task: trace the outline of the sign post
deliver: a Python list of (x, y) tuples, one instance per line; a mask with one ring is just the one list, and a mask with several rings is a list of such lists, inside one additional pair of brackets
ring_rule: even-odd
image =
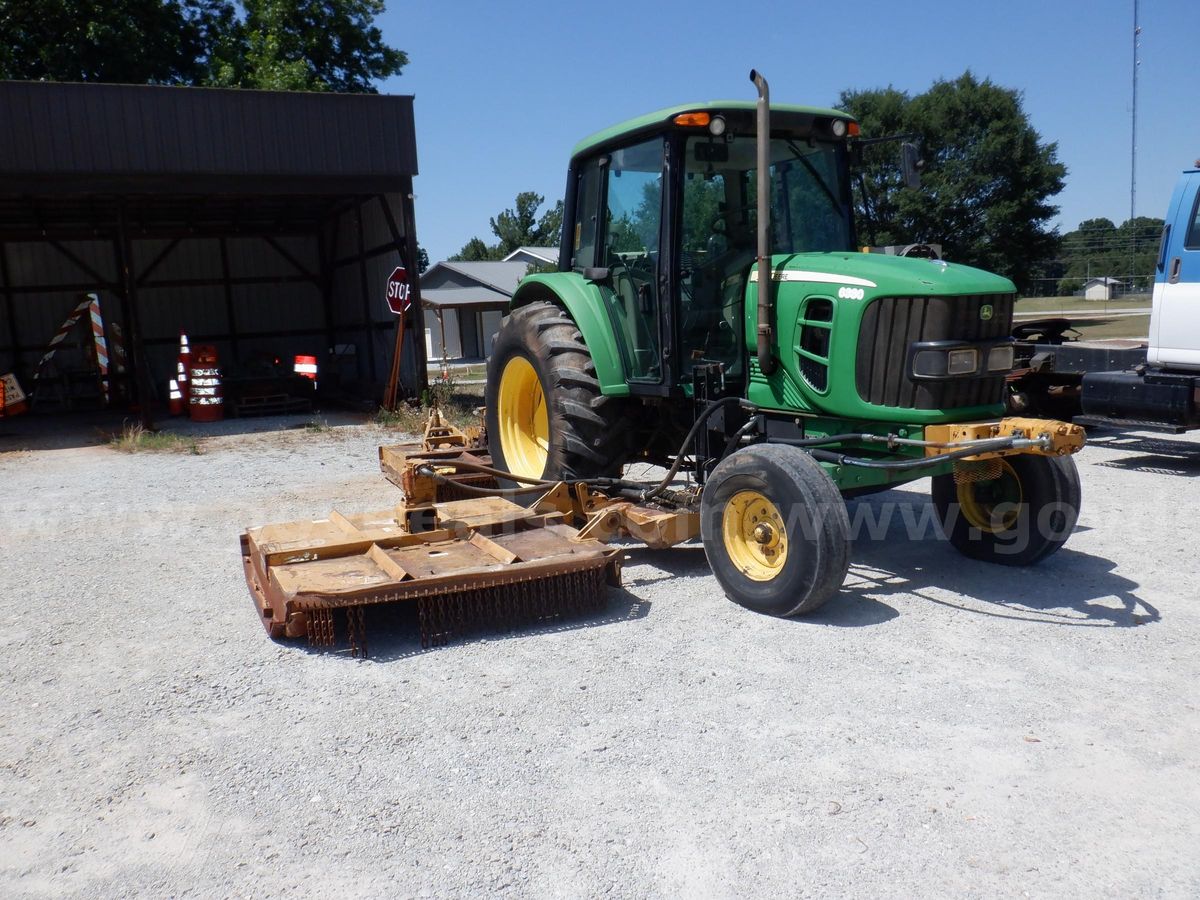
[(391, 369), (384, 397), (384, 407), (390, 411), (395, 409), (397, 396), (406, 319), (411, 305), (411, 286), (404, 266), (397, 266), (387, 279), (385, 296), (387, 305), (390, 311), (399, 316)]

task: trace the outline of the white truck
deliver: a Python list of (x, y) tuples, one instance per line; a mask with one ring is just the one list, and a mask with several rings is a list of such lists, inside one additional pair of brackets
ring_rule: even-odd
[(1183, 172), (1173, 193), (1164, 225), (1156, 267), (1148, 342), (1112, 341), (1074, 341), (1064, 336), (1070, 325), (1064, 318), (1025, 323), (1017, 329), (1017, 368), (1010, 379), (1009, 408), (1015, 412), (1058, 416), (1088, 427), (1177, 433), (1200, 428), (1200, 160), (1195, 168)]

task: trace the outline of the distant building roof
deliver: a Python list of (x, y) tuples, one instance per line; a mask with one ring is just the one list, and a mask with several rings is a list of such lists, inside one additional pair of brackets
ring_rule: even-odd
[(1105, 277), (1095, 277), (1088, 279), (1084, 282), (1085, 287), (1094, 285), (1119, 286), (1123, 284), (1122, 280), (1117, 278), (1104, 276)]
[(439, 309), (469, 307), (503, 309), (511, 299), (510, 295), (490, 288), (481, 287), (455, 287), (426, 289), (421, 292), (422, 305), (427, 308)]
[(505, 257), (504, 261), (514, 261), (531, 262), (535, 260), (546, 263), (554, 264), (558, 262), (560, 249), (555, 247), (520, 246)]
[(431, 281), (440, 269), (459, 274), (479, 284), (501, 292), (510, 297), (515, 291), (520, 281), (528, 272), (529, 266), (527, 262), (507, 261), (441, 261), (432, 266), (422, 277), (423, 281)]

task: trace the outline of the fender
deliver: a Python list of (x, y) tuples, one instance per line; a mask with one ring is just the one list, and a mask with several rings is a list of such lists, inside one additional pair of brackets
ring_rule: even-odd
[(575, 272), (552, 272), (527, 276), (520, 283), (509, 304), (510, 311), (536, 301), (548, 301), (564, 308), (576, 324), (593, 359), (602, 394), (606, 396), (630, 396), (621, 349), (617, 342), (615, 330), (605, 308), (603, 297), (598, 287)]

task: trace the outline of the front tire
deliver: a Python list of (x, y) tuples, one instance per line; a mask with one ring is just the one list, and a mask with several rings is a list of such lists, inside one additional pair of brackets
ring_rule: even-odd
[(849, 566), (850, 524), (844, 500), (833, 481), (810, 455), (793, 446), (762, 444), (739, 450), (720, 462), (705, 484), (701, 499), (701, 533), (706, 555), (716, 577), (730, 599), (752, 611), (777, 616), (810, 614), (826, 602), (843, 583)]
[(486, 413), (489, 448), (494, 465), (515, 475), (556, 480), (618, 475), (628, 453), (628, 419), (623, 400), (602, 395), (591, 355), (576, 325), (564, 311), (551, 303), (538, 301), (519, 308), (503, 321), (487, 364)]
[(953, 474), (935, 476), (932, 480), (931, 494), (942, 532), (959, 552), (972, 559), (1012, 566), (1029, 566), (1047, 557), (1063, 546), (1076, 525), (1081, 501), (1081, 486), (1075, 462), (1071, 457), (1055, 457), (1027, 454), (980, 461), (970, 467), (958, 466), (958, 481)]

